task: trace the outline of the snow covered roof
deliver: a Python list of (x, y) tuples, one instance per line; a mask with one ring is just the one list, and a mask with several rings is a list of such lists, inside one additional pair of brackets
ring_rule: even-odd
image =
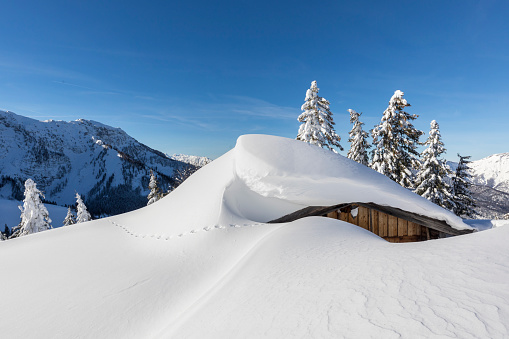
[(368, 203), (398, 209), (422, 216), (442, 221), (454, 229), (459, 230), (471, 230), (469, 226), (463, 223), (461, 219), (450, 212), (413, 193), (373, 170), (344, 157), (308, 144), (289, 139), (271, 136), (247, 135), (239, 138), (235, 150), (235, 172), (237, 177), (243, 181), (250, 190), (264, 197), (275, 198), (298, 205), (313, 206), (330, 206), (346, 203)]

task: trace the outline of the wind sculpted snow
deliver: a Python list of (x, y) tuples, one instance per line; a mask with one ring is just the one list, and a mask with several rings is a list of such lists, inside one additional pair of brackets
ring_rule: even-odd
[(142, 209), (121, 215), (30, 235), (0, 243), (2, 288), (7, 291), (0, 304), (0, 317), (6, 324), (1, 335), (10, 338), (223, 338), (295, 337), (368, 338), (425, 337), (500, 338), (509, 336), (509, 255), (507, 248), (509, 228), (503, 227), (467, 235), (418, 243), (392, 244), (361, 228), (336, 220), (318, 217), (307, 218), (284, 224), (265, 224), (270, 220), (309, 205), (342, 203), (344, 199), (359, 201), (361, 197), (384, 200), (399, 206), (407, 206), (455, 222), (447, 213), (429, 207), (426, 200), (403, 189), (388, 179), (355, 162), (302, 142), (268, 136), (244, 136), (239, 139), (236, 148), (198, 171), (168, 196)]

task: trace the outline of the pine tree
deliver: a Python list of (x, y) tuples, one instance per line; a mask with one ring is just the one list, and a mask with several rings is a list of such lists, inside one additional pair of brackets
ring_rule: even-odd
[(44, 197), (43, 193), (37, 189), (36, 184), (32, 179), (27, 179), (25, 182), (25, 190), (24, 194), (25, 198), (23, 201), (23, 206), (19, 206), (21, 213), (21, 221), (19, 225), (13, 228), (11, 238), (13, 238), (43, 231), (52, 228), (51, 223), (51, 219), (49, 218), (49, 214), (46, 208), (41, 201), (40, 196)]
[(458, 156), (460, 158), (454, 177), (452, 178), (453, 184), (453, 191), (455, 206), (454, 210), (453, 210), (455, 214), (462, 217), (473, 218), (475, 215), (475, 209), (476, 205), (472, 197), (470, 189), (471, 185), (471, 176), (469, 172), (468, 164), (471, 162), (467, 160), (471, 157), (469, 156), (461, 156), (459, 153)]
[(372, 131), (373, 142), (374, 148), (372, 152), (372, 162), (370, 167), (395, 181), (405, 188), (414, 188), (414, 178), (412, 169), (417, 169), (419, 165), (417, 146), (419, 143), (419, 137), (425, 133), (418, 130), (412, 125), (411, 121), (417, 119), (418, 115), (406, 113), (404, 109), (410, 105), (403, 97), (404, 93), (398, 89), (391, 98), (388, 107), (384, 112), (380, 124), (376, 125)]
[(299, 129), (298, 134), (296, 139), (329, 149), (337, 153), (333, 146), (343, 150), (342, 146), (339, 143), (341, 139), (336, 133), (333, 126), (335, 123), (333, 122), (332, 113), (329, 108), (330, 104), (327, 100), (319, 96), (318, 95), (319, 87), (318, 89), (316, 81), (312, 81), (310, 89), (309, 88), (306, 93), (305, 102), (300, 109), (304, 112), (298, 117), (298, 121), (302, 123)]
[(157, 201), (162, 198), (162, 193), (159, 187), (158, 188), (158, 183), (157, 179), (152, 170), (151, 169), (150, 175), (151, 175), (149, 184), (148, 188), (150, 189), (150, 192), (147, 197), (148, 201), (147, 206)]
[(348, 109), (349, 114), (350, 112), (350, 121), (353, 125), (352, 129), (349, 134), (350, 137), (348, 141), (351, 143), (350, 149), (347, 154), (348, 158), (353, 160), (366, 166), (370, 165), (369, 164), (369, 160), (367, 150), (371, 147), (367, 141), (368, 133), (361, 128), (365, 124), (359, 121), (359, 118), (362, 113), (358, 113), (354, 110)]
[(417, 175), (416, 181), (417, 185), (415, 192), (434, 203), (444, 208), (451, 210), (454, 208), (455, 204), (453, 200), (452, 189), (450, 185), (448, 185), (444, 179), (451, 173), (445, 161), (438, 158), (446, 151), (442, 142), (438, 124), (434, 119), (430, 125), (430, 130), (428, 140), (423, 144), (429, 146), (422, 152), (422, 164)]
[(81, 197), (78, 193), (76, 193), (77, 205), (77, 212), (76, 223), (80, 223), (89, 221), (91, 220), (91, 216), (89, 212), (88, 213), (87, 208), (83, 201)]
[(63, 225), (66, 226), (67, 226), (71, 225), (76, 224), (76, 217), (74, 213), (71, 209), (71, 207), (68, 207), (67, 215), (63, 221)]

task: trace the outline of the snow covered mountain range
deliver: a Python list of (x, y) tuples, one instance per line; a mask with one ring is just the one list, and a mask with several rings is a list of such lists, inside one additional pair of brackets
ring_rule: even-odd
[(46, 200), (62, 205), (75, 203), (75, 191), (84, 196), (90, 211), (97, 215), (103, 214), (110, 215), (129, 211), (146, 205), (147, 188), (151, 170), (155, 171), (160, 181), (161, 187), (167, 187), (177, 169), (192, 165), (170, 158), (164, 154), (145, 145), (132, 138), (119, 128), (114, 128), (95, 121), (81, 119), (69, 122), (49, 120), (40, 121), (20, 116), (8, 111), (0, 111), (0, 198), (23, 200), (23, 183), (28, 178), (32, 178), (41, 190), (45, 192)]

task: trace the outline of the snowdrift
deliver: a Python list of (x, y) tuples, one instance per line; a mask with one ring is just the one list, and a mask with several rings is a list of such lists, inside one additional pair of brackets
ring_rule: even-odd
[[(330, 206), (343, 203), (358, 202), (372, 202), (382, 205), (386, 205), (445, 221), (455, 229), (471, 229), (460, 218), (423, 198), (403, 188), (386, 177), (368, 168), (342, 156), (306, 143), (280, 137), (261, 135), (246, 135), (239, 138), (235, 148), (212, 163), (201, 169), (170, 195), (159, 202), (141, 210), (117, 216), (121, 223), (126, 225), (135, 232), (145, 232), (161, 234), (167, 236), (177, 233), (196, 231), (204, 227), (212, 227), (257, 222), (266, 222), (309, 206)], [(168, 224), (156, 223), (147, 224), (143, 221), (158, 213), (161, 209), (165, 210), (171, 222), (171, 228)]]
[(338, 220), (318, 217), (307, 218), (284, 224), (269, 224), (265, 222), (310, 205), (332, 205), (344, 202), (367, 201), (386, 204), (444, 220), (454, 227), (467, 228), (458, 218), (403, 189), (388, 179), (347, 159), (301, 142), (276, 137), (251, 135), (240, 137), (234, 149), (197, 172), (167, 197), (145, 208), (122, 215), (40, 233), (0, 243), (0, 267), (2, 287), (7, 291), (0, 304), (0, 317), (6, 324), (1, 335), (10, 338), (197, 338), (322, 337), (422, 337), (445, 336), (468, 338), (509, 336), (509, 255), (507, 248), (509, 228), (504, 227), (468, 235), (420, 243), (391, 244), (365, 230)]

